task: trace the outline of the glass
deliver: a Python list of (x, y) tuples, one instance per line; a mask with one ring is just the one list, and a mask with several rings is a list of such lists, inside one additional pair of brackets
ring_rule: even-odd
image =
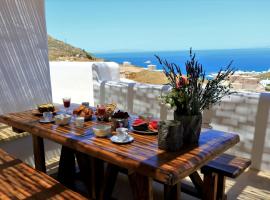
[(118, 139), (122, 141), (125, 141), (128, 137), (129, 136), (128, 133), (128, 129), (126, 128), (120, 127), (122, 128), (117, 128), (116, 130)]
[(103, 105), (98, 105), (97, 108), (97, 115), (100, 120), (103, 121), (104, 118), (106, 114), (106, 107)]
[(68, 111), (69, 106), (70, 108), (71, 98), (67, 97), (66, 97), (64, 98), (63, 99), (63, 103), (65, 108), (65, 112), (67, 115)]
[(53, 116), (53, 113), (51, 112), (43, 112), (43, 117), (45, 121), (51, 121)]
[(76, 117), (75, 122), (75, 126), (78, 127), (82, 128), (84, 125), (84, 117)]

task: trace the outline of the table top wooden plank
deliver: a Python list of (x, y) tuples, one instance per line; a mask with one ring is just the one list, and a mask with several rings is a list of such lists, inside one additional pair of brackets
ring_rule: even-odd
[(32, 168), (18, 159), (14, 158), (2, 150), (0, 148), (0, 200), (23, 199), (45, 199), (58, 200), (56, 199), (67, 200), (71, 199), (78, 200), (87, 200), (84, 197), (68, 189), (52, 178), (47, 175)]
[(84, 128), (76, 128), (74, 122), (66, 126), (60, 126), (53, 124), (42, 124), (38, 122), (40, 117), (35, 116), (29, 111), (24, 112), (6, 114), (0, 116), (0, 122), (4, 123), (9, 125), (26, 131), (32, 134), (49, 139), (61, 144), (119, 166), (130, 169), (151, 177), (167, 184), (172, 185), (176, 183), (193, 172), (198, 169), (206, 163), (236, 144), (239, 140), (239, 136), (235, 134), (222, 132), (213, 130), (209, 130), (202, 132), (200, 137), (199, 146), (180, 152), (168, 152), (158, 149), (157, 136), (149, 135), (140, 135), (133, 133), (130, 134), (134, 137), (134, 142), (124, 145), (113, 144), (108, 138), (99, 138), (95, 137), (91, 128), (91, 127), (100, 122), (92, 121), (86, 122)]

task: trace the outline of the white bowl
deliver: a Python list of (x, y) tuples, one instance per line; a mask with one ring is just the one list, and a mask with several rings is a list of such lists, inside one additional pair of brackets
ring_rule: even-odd
[(104, 137), (108, 136), (111, 132), (111, 126), (107, 125), (96, 125), (92, 127), (93, 130), (95, 135), (98, 137)]
[(69, 124), (69, 123), (71, 119), (71, 115), (63, 114), (59, 114), (61, 115), (56, 115), (54, 119), (55, 120), (55, 124), (60, 125), (65, 125)]

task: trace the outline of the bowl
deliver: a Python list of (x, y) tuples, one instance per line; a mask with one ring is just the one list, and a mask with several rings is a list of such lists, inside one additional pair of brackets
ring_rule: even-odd
[(98, 137), (104, 137), (108, 136), (111, 132), (111, 126), (107, 125), (96, 125), (92, 127), (93, 130), (95, 135)]
[(59, 114), (61, 115), (57, 115), (54, 117), (55, 123), (55, 124), (60, 125), (65, 125), (69, 124), (69, 123), (71, 119), (71, 115), (63, 114)]

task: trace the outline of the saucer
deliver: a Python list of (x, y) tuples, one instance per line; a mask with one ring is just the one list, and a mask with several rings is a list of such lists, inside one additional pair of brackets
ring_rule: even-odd
[(41, 119), (38, 121), (41, 123), (51, 123), (55, 121), (53, 119), (49, 120)]
[(116, 135), (113, 136), (109, 139), (114, 143), (121, 144), (125, 144), (130, 143), (135, 139), (131, 136), (129, 134), (125, 140), (122, 140)]

